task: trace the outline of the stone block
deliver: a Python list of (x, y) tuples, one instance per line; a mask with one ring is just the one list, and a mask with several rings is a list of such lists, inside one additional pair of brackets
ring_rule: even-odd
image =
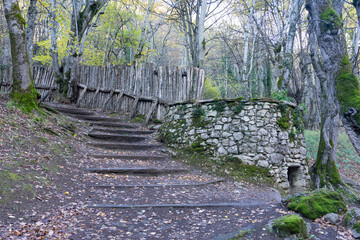
[(266, 168), (269, 167), (269, 162), (265, 160), (261, 160), (257, 162), (257, 166)]
[(228, 154), (228, 153), (223, 146), (220, 146), (217, 151), (220, 156), (224, 156)]
[(272, 153), (274, 154), (270, 154), (270, 161), (272, 164), (279, 165), (283, 162), (284, 158), (285, 157), (281, 154), (277, 153)]
[(233, 146), (229, 148), (228, 147), (228, 152), (232, 154), (238, 154), (239, 153), (238, 148), (237, 146)]
[(237, 139), (237, 141), (243, 139), (244, 135), (240, 132), (235, 132), (233, 135), (236, 141)]
[(223, 129), (223, 125), (215, 125), (214, 129), (217, 130), (222, 130)]

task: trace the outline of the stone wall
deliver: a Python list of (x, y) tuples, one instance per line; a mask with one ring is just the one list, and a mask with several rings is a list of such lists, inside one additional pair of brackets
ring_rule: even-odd
[(206, 151), (219, 159), (230, 157), (240, 159), (242, 163), (267, 168), (280, 187), (293, 193), (301, 191), (308, 187), (309, 177), (302, 123), (300, 110), (292, 105), (269, 99), (260, 99), (246, 102), (240, 99), (236, 100), (223, 100), (203, 101), (195, 103), (180, 103), (169, 106), (165, 120), (160, 130), (160, 136), (169, 146), (180, 148), (189, 148), (195, 151)]

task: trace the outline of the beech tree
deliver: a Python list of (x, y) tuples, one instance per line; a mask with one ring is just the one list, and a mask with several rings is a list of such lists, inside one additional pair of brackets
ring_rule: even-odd
[(321, 90), (321, 131), (320, 142), (316, 162), (313, 168), (313, 182), (316, 188), (326, 187), (331, 188), (337, 188), (344, 185), (341, 179), (336, 166), (336, 154), (338, 139), (339, 120), (342, 120), (349, 136), (358, 152), (360, 141), (359, 135), (360, 115), (357, 111), (360, 109), (360, 89), (358, 80), (352, 72), (352, 68), (347, 51), (346, 41), (342, 26), (342, 12), (344, 0), (331, 1), (325, 0), (307, 0), (306, 4), (306, 8), (309, 13), (309, 38), (312, 62), (315, 71), (320, 82)]
[[(74, 0), (73, 5), (72, 16), (70, 26), (70, 38), (67, 45), (68, 49), (67, 57), (63, 61), (64, 66), (63, 69), (63, 74), (57, 76), (60, 89), (62, 89), (64, 94), (73, 101), (76, 101), (77, 93), (77, 85), (76, 81), (77, 65), (79, 64), (84, 49), (84, 45), (86, 37), (93, 24), (92, 22), (94, 18), (108, 1), (109, 0), (89, 0), (84, 2), (78, 0)], [(53, 8), (57, 5), (53, 0)], [(55, 35), (54, 30), (52, 35)]]
[(9, 33), (11, 50), (12, 60), (12, 72), (13, 84), (11, 94), (12, 99), (14, 100), (15, 104), (28, 113), (34, 109), (37, 109), (37, 101), (39, 94), (35, 88), (32, 77), (31, 72), (30, 66), (29, 55), (27, 49), (25, 33), (25, 21), (21, 14), (21, 12), (17, 0), (3, 0), (6, 19)]

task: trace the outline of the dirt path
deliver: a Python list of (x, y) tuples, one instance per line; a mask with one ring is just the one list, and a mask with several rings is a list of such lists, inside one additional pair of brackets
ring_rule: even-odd
[[(72, 170), (70, 190), (62, 198), (60, 206), (56, 209), (42, 213), (40, 218), (35, 214), (30, 221), (20, 220), (0, 227), (0, 239), (198, 239), (231, 239), (236, 235), (242, 235), (244, 239), (277, 239), (265, 228), (270, 219), (290, 213), (281, 206), (279, 193), (271, 188), (261, 188), (253, 185), (234, 182), (230, 180), (218, 178), (173, 160), (165, 153), (165, 146), (157, 141), (149, 130), (138, 124), (129, 122), (122, 118), (109, 117), (98, 113), (64, 106), (52, 105), (58, 111), (90, 124), (90, 128), (84, 128), (88, 142), (77, 146), (79, 158)], [(312, 223), (313, 239), (349, 239), (334, 226)]]

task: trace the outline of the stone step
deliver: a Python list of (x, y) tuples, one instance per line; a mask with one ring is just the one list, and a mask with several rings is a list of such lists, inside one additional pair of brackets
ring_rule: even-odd
[[(96, 122), (98, 121), (90, 121), (90, 125), (106, 127), (116, 128), (120, 128), (131, 129), (140, 127), (140, 125), (129, 124), (125, 123), (111, 122), (102, 121)], [(112, 128), (111, 130), (113, 130)]]
[(234, 202), (236, 203), (215, 203), (193, 204), (147, 204), (131, 205), (127, 205), (97, 204), (89, 205), (86, 207), (91, 208), (114, 208), (123, 209), (127, 208), (131, 209), (136, 208), (248, 208), (258, 207), (265, 206), (269, 206), (265, 204), (251, 203), (238, 203)]
[(178, 173), (184, 173), (189, 171), (186, 169), (182, 169), (156, 168), (89, 168), (84, 170), (91, 173), (110, 174), (108, 173), (123, 174), (134, 174), (153, 175), (171, 174)]
[(72, 117), (82, 120), (97, 122), (123, 122), (124, 120), (120, 118), (108, 117), (98, 116), (86, 115), (72, 114)]
[(170, 187), (195, 187), (202, 186), (219, 183), (224, 181), (224, 179), (218, 179), (220, 180), (209, 181), (197, 183), (178, 184), (161, 184), (163, 185), (157, 184), (138, 185), (92, 185), (89, 187), (104, 188), (142, 188), (140, 187), (149, 188)]
[(123, 143), (103, 142), (90, 142), (89, 144), (95, 147), (99, 147), (104, 149), (115, 150), (137, 151), (155, 150), (163, 146), (159, 144), (135, 144)]
[(89, 116), (94, 115), (94, 112), (89, 111), (84, 109), (77, 108), (73, 108), (57, 107), (51, 107), (54, 109), (59, 112), (73, 115), (73, 114), (85, 116)]
[(161, 160), (165, 160), (169, 158), (167, 156), (153, 155), (131, 155), (125, 154), (127, 155), (121, 154), (116, 155), (114, 154), (96, 154), (94, 155), (89, 155), (89, 157), (91, 157), (99, 159), (107, 158), (109, 159), (113, 159), (132, 160), (141, 160), (146, 161)]
[(155, 132), (150, 130), (145, 130), (121, 129), (116, 129), (104, 128), (100, 128), (94, 127), (92, 130), (92, 132), (102, 132), (106, 133), (121, 134), (138, 135), (142, 135), (151, 134)]
[(78, 108), (62, 107), (54, 105), (48, 104), (47, 105), (47, 106), (56, 110), (59, 112), (69, 114), (73, 114), (85, 116), (89, 116), (94, 115), (94, 112), (84, 109)]
[(96, 139), (107, 140), (111, 141), (128, 142), (139, 142), (148, 139), (148, 137), (136, 135), (128, 135), (114, 134), (106, 133), (108, 134), (100, 133), (89, 133), (88, 136), (89, 136)]

